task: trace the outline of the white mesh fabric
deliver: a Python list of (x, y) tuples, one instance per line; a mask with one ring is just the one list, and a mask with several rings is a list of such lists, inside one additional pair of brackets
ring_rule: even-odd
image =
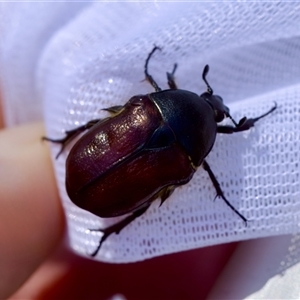
[[(253, 238), (298, 232), (300, 205), (299, 200), (300, 100), (300, 38), (298, 30), (300, 19), (300, 5), (296, 3), (251, 2), (246, 3), (97, 3), (77, 5), (69, 4), (71, 12), (62, 3), (59, 7), (51, 3), (38, 6), (18, 4), (24, 7), (15, 6), (19, 27), (13, 29), (20, 37), (11, 42), (4, 34), (0, 57), (2, 86), (9, 124), (31, 119), (29, 108), (36, 107), (43, 101), (48, 137), (63, 138), (64, 132), (90, 120), (107, 116), (101, 109), (109, 106), (124, 104), (132, 95), (152, 92), (153, 88), (147, 82), (142, 82), (144, 61), (155, 43), (164, 49), (156, 53), (150, 63), (149, 71), (162, 88), (167, 88), (166, 71), (171, 71), (175, 61), (179, 66), (175, 77), (179, 87), (201, 94), (207, 88), (200, 77), (205, 63), (210, 65), (209, 81), (216, 94), (221, 95), (236, 120), (244, 116), (255, 117), (267, 111), (277, 102), (278, 108), (273, 114), (260, 121), (250, 131), (229, 135), (219, 135), (207, 160), (218, 179), (227, 198), (250, 221), (246, 228), (241, 220), (220, 198), (213, 202), (215, 191), (205, 171), (200, 167), (190, 183), (177, 189), (169, 199), (159, 208), (160, 201), (155, 201), (147, 213), (128, 226), (118, 235), (111, 235), (104, 244), (95, 259), (112, 262), (125, 262), (136, 261), (160, 255), (210, 245)], [(64, 184), (66, 151), (56, 161), (54, 157), (60, 149), (57, 145), (51, 145), (57, 180), (66, 213), (71, 247), (79, 254), (88, 256), (97, 246), (102, 233), (90, 232), (87, 228), (101, 228), (113, 223), (118, 219), (102, 219), (76, 207), (67, 197)], [(48, 21), (46, 40), (41, 45), (39, 36), (44, 36), (36, 25)], [(1, 15), (8, 14), (12, 11), (7, 6), (2, 9)], [(24, 84), (26, 76), (32, 81), (31, 85)], [(26, 104), (22, 103), (24, 94), (28, 100)], [(37, 43), (28, 43), (28, 36)], [(41, 117), (39, 110), (33, 118)], [(55, 22), (58, 14), (59, 10), (60, 22)], [(4, 31), (9, 29), (1, 24)], [(33, 14), (36, 19), (29, 18)]]
[(18, 124), (35, 119), (42, 119), (43, 102), (38, 97), (36, 87), (37, 84), (35, 74), (37, 67), (38, 59), (52, 35), (54, 35), (70, 18), (74, 17), (79, 10), (88, 4), (80, 3), (74, 3), (70, 5), (67, 3), (58, 3), (52, 4), (40, 2), (32, 4), (24, 1), (24, 3), (0, 3), (0, 60), (1, 90), (4, 102), (5, 115), (6, 125)]

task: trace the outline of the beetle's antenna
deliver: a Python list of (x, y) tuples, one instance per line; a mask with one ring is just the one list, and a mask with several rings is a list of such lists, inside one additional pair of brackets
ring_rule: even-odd
[(211, 96), (213, 94), (213, 90), (209, 84), (206, 78), (207, 75), (209, 70), (209, 65), (206, 65), (204, 68), (202, 75), (202, 78), (205, 83), (206, 83), (207, 87), (207, 94), (208, 92)]
[(154, 46), (154, 47), (150, 53), (149, 54), (147, 58), (145, 63), (144, 70), (145, 76), (147, 81), (152, 85), (156, 92), (161, 91), (161, 89), (153, 78), (148, 72), (148, 65), (149, 61), (153, 54), (156, 50), (161, 50), (161, 48), (155, 45)]

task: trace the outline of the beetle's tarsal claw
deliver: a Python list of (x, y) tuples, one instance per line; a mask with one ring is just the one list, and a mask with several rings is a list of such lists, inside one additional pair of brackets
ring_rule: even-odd
[(161, 207), (163, 203), (164, 203), (166, 199), (161, 199), (161, 201), (159, 207)]
[(102, 232), (105, 230), (103, 229), (88, 229), (89, 231), (94, 232)]
[(174, 192), (175, 188), (175, 186), (169, 186), (165, 188), (160, 192), (160, 194), (161, 202), (159, 206), (159, 207), (165, 202), (167, 198), (169, 198), (172, 193)]
[(109, 236), (109, 235), (113, 233), (115, 231), (108, 230), (111, 229), (109, 228), (114, 226), (109, 226), (111, 227), (109, 227), (105, 229), (88, 229), (89, 231), (94, 232), (102, 232), (103, 234), (96, 249), (95, 250), (95, 251), (90, 254), (88, 254), (92, 257), (96, 256), (100, 249), (103, 243)]
[(234, 207), (224, 195), (222, 191), (221, 192), (221, 193), (216, 196), (219, 197), (226, 203), (226, 205), (230, 207), (232, 211), (236, 213), (243, 221), (245, 225), (246, 226), (247, 226), (247, 222), (248, 220)]
[(218, 197), (222, 198), (226, 205), (230, 207), (232, 211), (236, 213), (244, 222), (247, 222), (247, 219), (231, 204), (227, 199), (224, 194), (216, 177), (215, 176), (206, 160), (204, 160), (202, 165), (204, 169), (205, 170), (206, 170), (210, 178), (217, 193), (217, 195), (215, 198), (215, 199)]
[(46, 137), (42, 137), (42, 140), (49, 141), (53, 143), (61, 144), (61, 147), (59, 151), (55, 157), (57, 160), (58, 158), (64, 150), (66, 145), (68, 141), (68, 134), (65, 138), (59, 139), (53, 139)]
[(103, 232), (103, 236), (101, 238), (97, 248), (96, 249), (91, 255), (92, 257), (96, 256), (99, 251), (101, 247), (103, 242), (112, 234), (115, 233), (115, 234), (119, 234), (119, 232), (133, 221), (138, 217), (145, 213), (148, 208), (149, 208), (150, 204), (149, 204), (135, 211), (130, 215), (118, 222), (106, 228), (102, 229), (90, 229), (90, 231), (98, 231)]
[(55, 157), (55, 159), (58, 159), (59, 155), (60, 156), (64, 149), (64, 146), (62, 146), (60, 150)]
[(92, 257), (95, 257), (99, 251), (101, 247), (103, 242), (106, 240), (109, 235), (110, 234), (104, 234), (100, 240), (98, 245), (94, 252), (93, 252), (90, 254), (88, 254)]

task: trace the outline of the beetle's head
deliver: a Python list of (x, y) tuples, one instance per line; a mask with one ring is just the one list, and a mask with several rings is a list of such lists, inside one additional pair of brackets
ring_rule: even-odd
[(207, 81), (206, 76), (207, 75), (209, 70), (209, 66), (207, 64), (204, 68), (203, 72), (202, 77), (207, 86), (207, 91), (200, 95), (200, 97), (203, 97), (213, 109), (215, 116), (215, 120), (217, 123), (223, 121), (225, 117), (230, 117), (228, 118), (232, 119), (229, 112), (229, 108), (228, 107), (224, 105), (223, 100), (220, 96), (216, 95), (213, 95), (213, 91), (211, 87)]
[(203, 97), (208, 103), (212, 108), (214, 112), (215, 116), (215, 121), (218, 123), (222, 121), (227, 117), (230, 117), (229, 110), (229, 108), (228, 107), (224, 105), (223, 100), (220, 96), (216, 95), (213, 95), (207, 92), (205, 92), (199, 97)]

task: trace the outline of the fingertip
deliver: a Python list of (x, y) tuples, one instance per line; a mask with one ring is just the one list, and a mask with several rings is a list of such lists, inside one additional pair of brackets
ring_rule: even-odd
[(0, 231), (1, 241), (0, 252), (1, 262), (0, 279), (0, 298), (5, 298), (17, 289), (52, 252), (62, 238), (64, 229), (64, 216), (57, 190), (50, 157), (47, 145), (41, 142), (41, 138), (44, 132), (43, 124), (37, 123), (1, 131), (0, 136), (0, 189), (1, 193), (0, 204)]

